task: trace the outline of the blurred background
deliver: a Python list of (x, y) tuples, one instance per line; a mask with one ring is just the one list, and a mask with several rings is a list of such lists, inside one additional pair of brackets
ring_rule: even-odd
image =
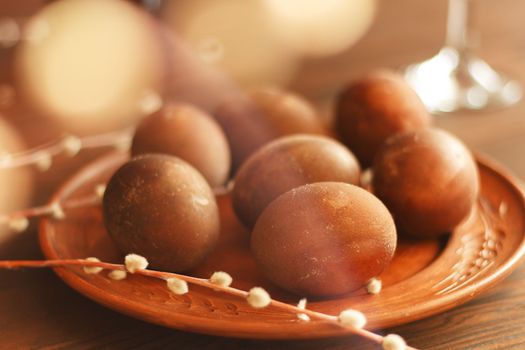
[[(80, 0), (4, 2), (0, 5), (0, 133), (0, 153), (6, 155), (5, 163), (12, 154), (51, 143), (67, 134), (79, 136), (96, 135), (132, 127), (143, 117), (159, 108), (166, 101), (183, 101), (193, 103), (210, 112), (227, 96), (262, 87), (276, 86), (296, 91), (315, 102), (327, 119), (330, 115), (330, 100), (342, 84), (368, 68), (355, 65), (362, 57), (348, 54), (377, 21), (379, 3), (372, 0), (287, 1), (269, 0), (238, 1), (234, 0), (205, 1), (173, 0), (166, 1)], [(7, 212), (46, 201), (52, 191), (70, 172), (101, 152), (82, 152), (80, 160), (56, 158), (42, 160), (45, 169), (55, 162), (49, 171), (39, 173), (31, 166), (3, 170), (0, 185), (0, 212)], [(378, 53), (370, 52), (364, 60), (368, 61)], [(38, 185), (33, 183), (38, 173)]]
[[(311, 101), (326, 120), (331, 119), (334, 98), (342, 86), (370, 70), (379, 67), (401, 68), (434, 56), (444, 45), (447, 28), (447, 1), (387, 0), (153, 0), (135, 1), (113, 0), (26, 0), (0, 2), (0, 156), (47, 144), (68, 134), (83, 136), (122, 130), (133, 126), (144, 116), (159, 108), (166, 100), (189, 101), (211, 112), (219, 102), (230, 95), (264, 86), (277, 86), (302, 94)], [(510, 107), (476, 112), (461, 110), (436, 117), (438, 125), (455, 133), (476, 151), (487, 153), (525, 180), (525, 161), (520, 154), (525, 147), (525, 102), (521, 100)], [(473, 14), (478, 35), (474, 39), (478, 55), (519, 82), (525, 82), (525, 2), (514, 0), (476, 0)], [(32, 166), (0, 170), (0, 213), (44, 203), (62, 181), (81, 166), (109, 149), (82, 151), (77, 158), (57, 157), (49, 171), (41, 172)], [(36, 240), (29, 237), (35, 234), (34, 229), (15, 236), (3, 234), (0, 249), (3, 258), (36, 258), (40, 255)], [(79, 333), (74, 325), (51, 330), (53, 324), (64, 324), (65, 315), (52, 318), (46, 330), (51, 336), (43, 342), (67, 338), (68, 330)], [(59, 284), (46, 290), (72, 299), (80, 298)], [(38, 306), (21, 302), (22, 310), (37, 308), (36, 317), (48, 316), (50, 310), (38, 310)], [(22, 283), (29, 276), (22, 274), (11, 279), (9, 283)], [(30, 334), (25, 341), (29, 347), (37, 341)], [(109, 312), (97, 306), (94, 311), (104, 316)], [(15, 303), (25, 295), (8, 295)], [(12, 323), (24, 321), (13, 316)], [(0, 313), (8, 307), (0, 304)], [(92, 326), (95, 333), (102, 328)], [(111, 314), (112, 319), (123, 317)]]
[[(330, 119), (334, 97), (344, 84), (374, 68), (387, 67), (398, 69), (434, 56), (445, 43), (447, 28), (447, 0), (433, 0), (430, 5), (404, 0), (395, 5), (379, 0), (258, 0), (248, 1), (226, 0), (146, 0), (140, 1), (70, 0), (50, 1), (28, 0), (23, 2), (3, 2), (0, 6), (0, 124), (3, 134), (1, 152), (11, 152), (44, 144), (67, 134), (94, 135), (135, 125), (139, 119), (157, 109), (166, 101), (179, 100), (191, 102), (211, 112), (227, 95), (265, 86), (279, 86), (302, 94), (314, 103), (324, 118)], [(501, 67), (518, 81), (524, 81), (523, 53), (524, 31), (520, 30), (519, 3), (507, 0), (495, 11), (490, 11), (492, 4), (489, 0), (455, 0), (474, 4), (469, 26), (473, 21), (478, 32), (469, 39), (475, 43), (477, 52), (494, 66)], [(438, 118), (438, 124), (454, 131), (467, 142), (494, 155), (520, 173), (525, 173), (525, 164), (510, 162), (505, 152), (498, 153), (498, 145), (485, 146), (509, 132), (504, 142), (517, 142), (522, 132), (522, 118), (515, 116), (520, 105), (487, 113), (474, 113), (464, 118), (453, 118), (453, 114)], [(43, 177), (52, 182), (56, 177), (52, 170)], [(472, 132), (473, 127), (487, 132)], [(434, 85), (431, 76), (427, 85)], [(478, 45), (481, 37), (484, 45)]]

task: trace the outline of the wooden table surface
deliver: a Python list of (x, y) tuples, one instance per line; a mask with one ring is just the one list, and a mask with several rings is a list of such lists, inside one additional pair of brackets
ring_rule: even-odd
[[(118, 314), (94, 303), (70, 289), (49, 270), (26, 270), (17, 272), (0, 271), (0, 349), (154, 349), (163, 348), (186, 349), (288, 349), (292, 350), (327, 349), (375, 349), (378, 347), (355, 337), (312, 341), (263, 341), (230, 339), (182, 332), (153, 325)], [(306, 63), (292, 86), (316, 101), (324, 108), (330, 105), (330, 99), (341, 84), (374, 67), (397, 67), (426, 58), (435, 53), (443, 42), (447, 2), (443, 0), (384, 0), (379, 2), (379, 8), (374, 25), (365, 37), (349, 51), (336, 57)], [(525, 349), (525, 264), (502, 283), (466, 304), (439, 315), (384, 331), (401, 334), (411, 345), (424, 349)], [(454, 132), (475, 150), (483, 152), (502, 163), (519, 177), (525, 180), (525, 157), (521, 156), (525, 148), (525, 100), (510, 108), (486, 113), (456, 113), (436, 118), (439, 125)], [(525, 2), (518, 0), (475, 0), (477, 20), (482, 42), (479, 52), (487, 61), (525, 83)], [(0, 249), (3, 258), (41, 259), (34, 224), (29, 231), (13, 239)], [(15, 106), (4, 112), (5, 116), (20, 127), (31, 145), (43, 140), (57, 130), (42, 128), (27, 116), (23, 116), (23, 107)], [(35, 202), (42, 202), (68, 174), (78, 167), (79, 163), (60, 166), (39, 179)], [(38, 5), (38, 1), (30, 1), (20, 9), (0, 3), (0, 15), (13, 14), (22, 15), (30, 10), (30, 4)], [(0, 56), (0, 64), (9, 62), (10, 53), (4, 50)], [(4, 70), (0, 77), (4, 81), (11, 79), (11, 75)], [(84, 161), (94, 155), (79, 158)]]

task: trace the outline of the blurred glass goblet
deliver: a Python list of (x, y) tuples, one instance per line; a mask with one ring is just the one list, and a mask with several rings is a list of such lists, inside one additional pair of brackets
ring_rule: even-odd
[(449, 0), (446, 43), (437, 55), (425, 61), (408, 66), (405, 71), (405, 78), (417, 93), (430, 112), (435, 113), (442, 113), (451, 112), (462, 109), (469, 110), (489, 110), (509, 106), (520, 100), (522, 96), (522, 90), (520, 84), (507, 78), (494, 70), (484, 61), (474, 54), (475, 39), (472, 26), (472, 0)]

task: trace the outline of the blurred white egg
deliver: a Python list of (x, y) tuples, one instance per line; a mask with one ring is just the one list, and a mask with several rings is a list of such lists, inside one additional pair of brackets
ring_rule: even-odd
[(372, 23), (376, 7), (376, 0), (266, 0), (264, 3), (269, 11), (273, 16), (282, 38), (290, 47), (296, 49), (298, 53), (307, 56), (324, 56), (336, 54), (346, 49), (360, 39)]
[(212, 1), (200, 0), (171, 0), (166, 2), (163, 11), (163, 16), (174, 33), (186, 40), (200, 59), (204, 62), (219, 68), (236, 81), (244, 86), (255, 86), (263, 84), (286, 84), (296, 71), (298, 60), (293, 51), (280, 38), (280, 31), (275, 26), (274, 19), (264, 4), (264, 0), (216, 0)]
[(61, 123), (66, 130), (78, 133), (87, 133), (109, 130), (132, 124), (143, 113), (141, 99), (154, 93), (162, 95), (164, 69), (162, 47), (156, 26), (148, 15), (129, 3), (118, 0), (60, 0), (49, 4), (33, 17), (25, 29), (25, 40), (19, 48), (17, 57), (22, 89), (29, 99), (47, 114)]

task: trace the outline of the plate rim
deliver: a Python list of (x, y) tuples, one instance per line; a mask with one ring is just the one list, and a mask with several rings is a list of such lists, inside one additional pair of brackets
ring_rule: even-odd
[[(234, 323), (229, 321), (207, 322), (205, 326), (196, 327), (195, 324), (205, 324), (197, 321), (192, 324), (171, 318), (169, 322), (150, 314), (148, 308), (143, 304), (138, 303), (103, 292), (99, 287), (87, 282), (69, 267), (55, 267), (54, 271), (61, 280), (74, 290), (86, 297), (114, 311), (145, 321), (167, 327), (189, 332), (240, 338), (259, 339), (311, 339), (347, 336), (354, 333), (350, 330), (346, 330), (339, 327), (329, 328), (320, 333), (310, 332), (306, 329), (316, 326), (317, 322), (283, 324), (283, 328), (277, 333), (262, 329), (258, 332), (240, 322), (236, 324), (236, 329), (222, 325)], [(471, 284), (423, 304), (417, 305), (412, 305), (410, 314), (405, 317), (406, 321), (387, 324), (384, 328), (405, 324), (444, 312), (468, 301), (487, 290), (511, 274), (525, 257), (525, 230), (523, 230), (521, 240), (512, 253), (494, 272)], [(76, 172), (60, 185), (50, 198), (49, 203), (56, 201), (67, 195), (70, 188), (85, 178), (89, 178), (91, 173), (97, 173), (96, 169), (126, 159), (128, 153), (114, 152), (98, 158), (79, 168)], [(476, 162), (505, 180), (519, 198), (522, 213), (525, 213), (525, 186), (511, 171), (485, 155), (475, 153)], [(42, 218), (39, 225), (39, 241), (42, 252), (47, 259), (61, 259), (52, 247), (48, 239), (51, 222), (51, 218)], [(203, 318), (184, 314), (185, 319), (203, 320)], [(129, 308), (130, 303), (134, 304), (133, 313)], [(293, 331), (294, 327), (301, 331)]]

